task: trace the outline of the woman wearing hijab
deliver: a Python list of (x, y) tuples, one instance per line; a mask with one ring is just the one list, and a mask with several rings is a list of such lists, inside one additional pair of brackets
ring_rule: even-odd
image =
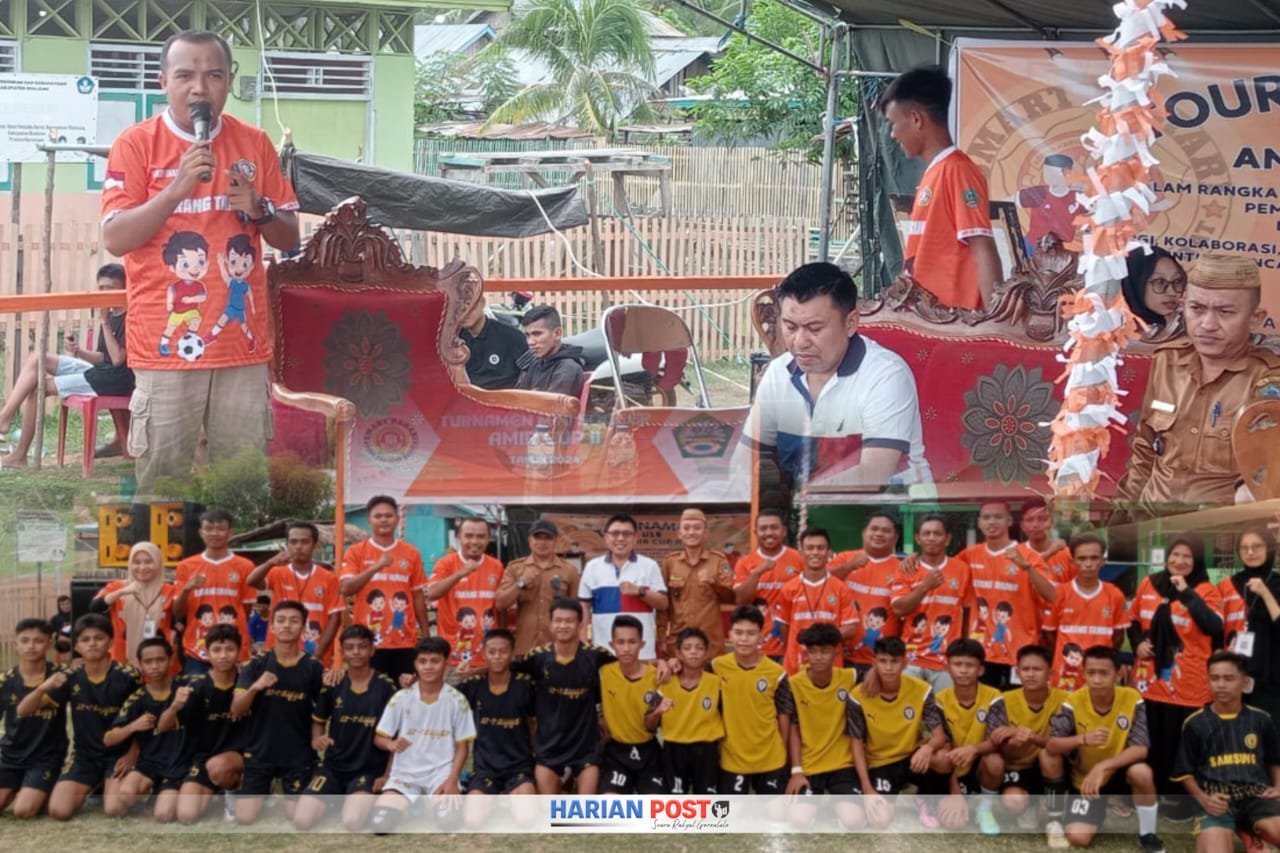
[[(1168, 546), (1164, 571), (1144, 577), (1130, 606), (1130, 639), (1136, 655), (1133, 682), (1144, 698), (1151, 743), (1159, 746), (1151, 750), (1148, 760), (1154, 770), (1159, 794), (1176, 797), (1180, 807), (1185, 801), (1183, 787), (1170, 779), (1181, 736), (1182, 723), (1190, 714), (1210, 701), (1206, 660), (1222, 643), (1223, 623), (1221, 594), (1208, 578), (1202, 541), (1199, 537), (1184, 535), (1175, 538)], [(1172, 819), (1190, 815), (1190, 809), (1165, 811)]]
[(1168, 251), (1152, 246), (1149, 254), (1144, 249), (1136, 249), (1127, 256), (1128, 275), (1122, 282), (1122, 291), (1130, 310), (1150, 326), (1162, 327), (1176, 320), (1186, 286), (1187, 278), (1184, 270)]
[(115, 631), (111, 658), (119, 662), (137, 666), (137, 645), (144, 639), (157, 636), (168, 638), (172, 633), (172, 606), (176, 593), (172, 585), (164, 581), (162, 555), (158, 546), (149, 542), (138, 542), (132, 548), (129, 555), (128, 580), (113, 581), (105, 585), (91, 604), (91, 611), (110, 613)]
[(1238, 553), (1243, 569), (1220, 583), (1219, 589), (1223, 599), (1225, 644), (1248, 659), (1248, 673), (1253, 682), (1246, 699), (1247, 703), (1266, 711), (1275, 719), (1280, 719), (1280, 572), (1275, 571), (1276, 542), (1269, 530), (1255, 526), (1242, 533), (1238, 542)]

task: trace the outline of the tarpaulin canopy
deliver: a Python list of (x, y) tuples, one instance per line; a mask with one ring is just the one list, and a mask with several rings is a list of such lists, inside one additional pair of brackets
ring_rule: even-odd
[(497, 237), (526, 237), (583, 226), (589, 222), (586, 204), (576, 186), (522, 191), (507, 190), (466, 182), (405, 173), (295, 150), (285, 160), (303, 212), (323, 215), (349, 197), (358, 196), (366, 202), (369, 219), (390, 228)]

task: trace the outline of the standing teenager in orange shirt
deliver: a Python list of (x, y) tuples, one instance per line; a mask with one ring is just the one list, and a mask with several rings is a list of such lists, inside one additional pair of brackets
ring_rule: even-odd
[(879, 637), (899, 636), (899, 620), (891, 605), (891, 588), (902, 563), (895, 553), (899, 536), (897, 520), (883, 511), (870, 514), (862, 533), (862, 549), (838, 553), (832, 559), (828, 571), (834, 576), (845, 581), (853, 594), (859, 613), (859, 631), (845, 648), (845, 659), (851, 662), (861, 678), (874, 664), (874, 646)]
[(757, 514), (754, 527), (758, 547), (751, 553), (743, 556), (735, 566), (734, 596), (737, 606), (754, 606), (761, 610), (764, 620), (762, 652), (776, 663), (781, 663), (785, 648), (781, 626), (776, 617), (778, 604), (783, 586), (804, 571), (804, 559), (796, 549), (786, 545), (787, 526), (783, 512), (775, 509), (762, 509)]
[[(299, 601), (307, 611), (303, 648), (305, 652), (320, 659), (328, 669), (333, 663), (333, 645), (342, 621), (345, 603), (340, 593), (338, 579), (332, 571), (315, 563), (312, 557), (319, 542), (319, 529), (306, 521), (290, 521), (286, 529), (286, 549), (253, 569), (246, 583), (257, 590), (270, 589), (273, 605), (283, 601)], [(269, 627), (265, 648), (273, 648), (277, 639)], [(307, 640), (313, 634), (315, 639)]]
[(830, 575), (827, 569), (830, 556), (830, 536), (824, 528), (811, 527), (802, 532), (799, 539), (805, 565), (803, 573), (786, 584), (780, 593), (777, 610), (785, 650), (783, 666), (789, 676), (798, 673), (807, 662), (807, 653), (797, 637), (810, 625), (822, 622), (834, 624), (846, 641), (855, 635), (858, 628), (858, 616), (852, 593), (844, 582)]
[[(183, 636), (184, 672), (188, 675), (206, 674), (210, 667), (205, 636), (215, 624), (234, 624), (242, 638), (248, 638), (248, 614), (256, 602), (256, 593), (246, 582), (254, 567), (252, 562), (231, 552), (229, 548), (233, 519), (225, 510), (212, 509), (201, 514), (199, 534), (205, 546), (203, 553), (183, 559), (176, 567), (175, 582), (178, 592), (173, 605), (175, 622), (186, 622)], [(249, 658), (249, 643), (243, 643), (240, 650), (242, 662)]]

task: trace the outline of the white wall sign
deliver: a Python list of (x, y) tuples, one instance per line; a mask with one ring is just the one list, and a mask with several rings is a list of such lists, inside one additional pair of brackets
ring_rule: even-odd
[[(0, 161), (17, 162), (44, 162), (47, 156), (35, 147), (41, 143), (92, 144), (96, 143), (99, 87), (96, 80), (87, 76), (48, 74), (0, 74)], [(60, 160), (85, 160), (84, 155), (59, 155)]]

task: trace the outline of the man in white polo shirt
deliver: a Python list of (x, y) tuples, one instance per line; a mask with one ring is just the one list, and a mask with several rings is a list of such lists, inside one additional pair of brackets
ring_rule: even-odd
[(660, 567), (655, 561), (635, 551), (638, 526), (634, 518), (621, 513), (607, 520), (604, 531), (607, 552), (591, 560), (585, 565), (578, 587), (578, 595), (584, 609), (584, 628), (589, 625), (592, 633), (591, 642), (599, 646), (607, 646), (611, 638), (613, 621), (618, 614), (626, 613), (639, 619), (643, 632), (642, 660), (655, 660), (657, 655), (656, 634), (656, 610), (667, 610), (669, 601)]
[(744, 443), (758, 445), (763, 457), (772, 455), (785, 482), (799, 486), (803, 481), (861, 491), (874, 491), (890, 485), (911, 485), (933, 481), (925, 456), (915, 380), (903, 358), (858, 333), (857, 288), (848, 274), (833, 264), (821, 262), (800, 266), (779, 285), (777, 294), (781, 309), (780, 331), (788, 352), (774, 359), (764, 373), (744, 433)]

